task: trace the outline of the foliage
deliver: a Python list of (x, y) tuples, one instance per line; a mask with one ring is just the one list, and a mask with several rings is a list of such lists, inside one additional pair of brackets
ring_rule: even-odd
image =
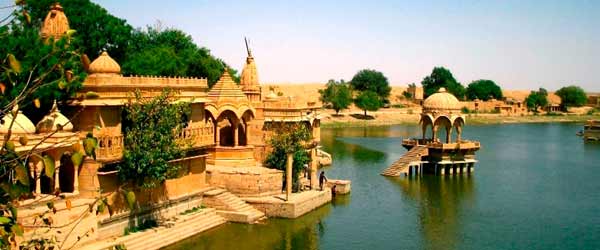
[[(123, 64), (123, 74), (148, 75), (201, 77), (207, 77), (210, 86), (217, 82), (227, 65), (221, 60), (212, 56), (208, 49), (198, 47), (194, 42), (191, 36), (180, 30), (170, 28), (166, 29), (148, 27), (144, 30), (138, 29), (133, 32), (130, 40), (131, 44), (127, 51), (127, 55)], [(228, 67), (230, 73), (236, 82), (240, 82), (236, 71)]]
[(329, 80), (326, 89), (322, 90), (319, 90), (320, 96), (320, 100), (325, 104), (331, 104), (332, 109), (336, 110), (336, 114), (338, 114), (340, 110), (345, 109), (352, 103), (352, 94), (350, 89), (348, 85), (342, 79), (339, 83), (334, 80)]
[(133, 28), (124, 20), (111, 15), (106, 9), (88, 0), (37, 0), (35, 1), (28, 1), (28, 10), (30, 11), (32, 20), (40, 26), (47, 14), (51, 5), (57, 1), (61, 4), (69, 20), (69, 24), (71, 28), (79, 31), (74, 46), (81, 49), (89, 58), (96, 58), (104, 49), (118, 62), (123, 62), (130, 41)]
[(531, 92), (525, 100), (525, 102), (529, 110), (536, 112), (538, 112), (539, 107), (544, 107), (548, 105), (548, 91), (543, 88), (541, 88), (537, 91), (531, 91)]
[[(70, 26), (78, 31), (78, 37), (74, 42), (74, 47), (80, 48), (88, 57), (95, 59), (104, 49), (118, 62), (122, 65), (123, 73), (127, 75), (151, 75), (197, 77), (206, 77), (210, 87), (216, 82), (223, 72), (225, 64), (222, 60), (211, 55), (209, 50), (195, 44), (190, 36), (182, 31), (174, 29), (164, 29), (158, 25), (154, 28), (149, 27), (145, 30), (140, 29), (136, 30), (124, 20), (111, 15), (107, 10), (89, 0), (59, 0), (69, 20)], [(32, 20), (36, 23), (41, 24), (46, 16), (50, 7), (57, 0), (32, 1), (28, 9), (31, 13)], [(240, 82), (236, 71), (229, 67), (230, 73), (236, 82)]]
[(500, 100), (503, 96), (501, 88), (497, 84), (491, 80), (485, 80), (481, 79), (483, 80), (478, 80), (474, 81), (467, 86), (466, 91), (466, 95), (468, 100), (473, 100), (478, 99), (484, 101), (490, 100), (491, 99), (495, 99)]
[(353, 89), (354, 90), (362, 92), (366, 91), (370, 91), (376, 94), (380, 99), (381, 105), (389, 96), (391, 91), (391, 87), (389, 86), (388, 79), (380, 72), (375, 70), (367, 69), (363, 69), (354, 75), (350, 83)]
[(81, 64), (79, 54), (70, 43), (73, 37), (68, 36), (56, 41), (45, 42), (40, 36), (40, 31), (39, 27), (26, 22), (26, 19), (21, 11), (15, 11), (15, 18), (8, 24), (0, 27), (0, 33), (5, 36), (0, 44), (0, 52), (2, 67), (0, 75), (0, 86), (2, 91), (0, 99), (0, 105), (4, 107), (3, 112), (9, 111), (16, 103), (20, 103), (20, 108), (34, 123), (40, 120), (50, 109), (54, 100), (64, 101), (73, 96), (81, 87), (85, 74)]
[(123, 123), (124, 129), (124, 142), (125, 148), (122, 162), (118, 167), (120, 179), (125, 182), (131, 181), (139, 187), (146, 188), (151, 188), (165, 180), (176, 176), (178, 172), (178, 166), (168, 163), (172, 160), (185, 156), (185, 149), (176, 138), (186, 124), (185, 117), (189, 117), (190, 108), (188, 103), (172, 104), (172, 93), (166, 89), (162, 94), (154, 98), (143, 98), (140, 91), (135, 91), (135, 101), (125, 106)]
[(443, 67), (435, 67), (430, 75), (425, 77), (421, 83), (423, 87), (424, 91), (424, 99), (437, 92), (440, 88), (444, 87), (450, 93), (456, 96), (458, 99), (463, 100), (465, 95), (466, 90), (460, 83), (456, 81), (451, 72), (447, 69)]
[(587, 96), (585, 92), (582, 88), (577, 86), (571, 85), (572, 86), (563, 87), (554, 93), (561, 98), (561, 106), (565, 109), (569, 107), (581, 107), (587, 103)]
[(407, 91), (403, 91), (402, 94), (402, 96), (406, 99), (412, 99), (413, 97), (411, 93)]
[(273, 126), (273, 136), (268, 142), (272, 149), (272, 152), (267, 157), (264, 164), (268, 167), (285, 171), (288, 153), (293, 153), (292, 178), (294, 187), (298, 187), (299, 175), (302, 173), (304, 165), (309, 163), (310, 159), (308, 154), (303, 146), (311, 140), (311, 135), (309, 129), (302, 124), (294, 123), (287, 123), (283, 124)]
[(367, 111), (377, 111), (381, 106), (381, 102), (378, 96), (375, 92), (369, 91), (363, 91), (358, 95), (354, 101), (355, 105), (364, 111), (364, 115), (367, 116)]

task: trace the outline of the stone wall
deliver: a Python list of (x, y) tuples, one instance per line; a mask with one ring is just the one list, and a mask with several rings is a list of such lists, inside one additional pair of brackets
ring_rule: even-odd
[(242, 197), (247, 196), (262, 196), (267, 195), (280, 194), (282, 189), (283, 172), (278, 170), (270, 169), (259, 167), (241, 169), (235, 168), (228, 168), (223, 167), (219, 168), (207, 168), (207, 182), (212, 186), (226, 189), (232, 193)]

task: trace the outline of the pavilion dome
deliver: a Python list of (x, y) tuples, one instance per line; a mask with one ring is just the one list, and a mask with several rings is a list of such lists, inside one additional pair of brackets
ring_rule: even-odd
[(104, 51), (101, 55), (90, 64), (89, 68), (89, 72), (92, 74), (120, 74), (121, 72), (121, 68), (119, 64), (112, 58), (110, 57), (106, 51)]
[(73, 126), (69, 119), (62, 114), (58, 108), (55, 101), (51, 111), (49, 115), (46, 115), (37, 125), (35, 130), (39, 133), (46, 133), (53, 132), (59, 130), (65, 131), (69, 132), (73, 130)]
[(428, 97), (423, 103), (423, 107), (425, 111), (453, 111), (461, 109), (460, 102), (455, 96), (447, 92), (445, 88), (440, 88), (438, 92)]
[[(34, 124), (19, 110), (15, 119), (12, 113), (7, 114), (3, 119), (4, 123), (0, 126), (0, 134), (7, 134), (9, 131), (9, 127), (13, 134), (31, 134), (35, 133), (36, 129)], [(12, 122), (13, 123), (12, 128), (10, 128)], [(14, 118), (14, 124), (13, 122)]]

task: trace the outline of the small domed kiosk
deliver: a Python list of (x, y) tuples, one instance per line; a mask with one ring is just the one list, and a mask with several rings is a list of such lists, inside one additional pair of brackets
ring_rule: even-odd
[[(409, 151), (380, 174), (387, 176), (415, 175), (426, 174), (443, 175), (469, 173), (473, 171), (474, 165), (477, 161), (475, 159), (475, 153), (480, 147), (479, 141), (471, 141), (462, 139), (463, 127), (465, 123), (465, 118), (461, 113), (461, 108), (460, 101), (453, 95), (447, 92), (445, 88), (440, 88), (438, 92), (428, 97), (423, 103), (423, 111), (421, 114), (420, 123), (422, 134), (420, 139), (403, 139), (402, 146), (409, 150)], [(440, 136), (441, 131), (446, 132)], [(453, 131), (455, 131), (455, 135), (453, 138)]]

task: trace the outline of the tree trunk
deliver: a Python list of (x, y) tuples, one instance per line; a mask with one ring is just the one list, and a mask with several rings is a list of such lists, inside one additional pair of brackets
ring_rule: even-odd
[(367, 116), (367, 110), (365, 108), (364, 113), (365, 119)]

